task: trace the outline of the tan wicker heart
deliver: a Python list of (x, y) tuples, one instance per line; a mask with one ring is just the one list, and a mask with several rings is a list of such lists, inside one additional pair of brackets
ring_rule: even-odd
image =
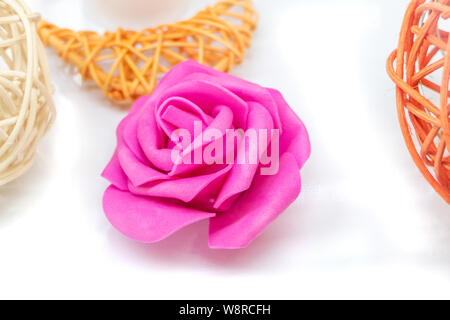
[(83, 78), (95, 81), (107, 97), (117, 102), (129, 103), (144, 95), (151, 94), (158, 81), (172, 66), (189, 59), (197, 61), (221, 71), (228, 72), (234, 66), (243, 60), (245, 49), (250, 46), (252, 34), (257, 24), (257, 14), (253, 6), (252, 0), (223, 0), (199, 12), (192, 18), (187, 20), (138, 31), (118, 29), (117, 31), (101, 34), (91, 31), (76, 31), (59, 27), (43, 20), (39, 25), (39, 34), (46, 45), (54, 47), (62, 58), (77, 67)]

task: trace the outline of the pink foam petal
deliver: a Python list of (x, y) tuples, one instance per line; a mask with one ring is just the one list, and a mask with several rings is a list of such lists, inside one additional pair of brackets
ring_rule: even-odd
[(306, 128), (302, 121), (287, 103), (279, 91), (272, 89), (268, 89), (279, 107), (280, 118), (283, 126), (283, 133), (280, 139), (280, 154), (287, 152), (292, 153), (296, 158), (299, 168), (301, 169), (310, 156), (311, 152), (311, 146), (309, 136)]
[(195, 78), (199, 80), (206, 79), (206, 76), (214, 74), (215, 70), (207, 67), (192, 60), (190, 60), (180, 63), (172, 68), (170, 70), (160, 81), (156, 88), (155, 88), (154, 92), (160, 93), (180, 83), (180, 81), (189, 81)]
[(213, 129), (218, 130), (223, 134), (225, 134), (227, 129), (231, 129), (234, 128), (233, 122), (234, 118), (233, 112), (228, 106), (222, 105), (217, 105), (214, 109), (213, 111), (214, 117), (210, 122), (205, 131)]
[(257, 87), (262, 88), (258, 85), (245, 80), (211, 68), (192, 60), (188, 60), (179, 64), (172, 68), (160, 82), (155, 90), (155, 91), (162, 92), (178, 84), (180, 80), (184, 81), (203, 80), (209, 82), (215, 83), (221, 86), (233, 84), (229, 87), (241, 88), (240, 91), (244, 90), (244, 88), (253, 87)]
[(277, 175), (269, 176), (258, 175), (253, 182), (252, 187), (237, 200), (229, 211), (219, 214), (210, 220), (209, 247), (217, 249), (234, 249), (245, 248), (256, 238), (262, 233), (264, 229), (280, 215), (299, 195), (301, 188), (301, 181), (299, 171), (296, 160), (293, 155), (287, 153), (282, 156), (280, 160), (280, 169)]
[(154, 104), (156, 98), (157, 97), (152, 95), (150, 96), (143, 96), (137, 99), (133, 104), (129, 112), (129, 114), (134, 114), (141, 111), (141, 109), (147, 108), (149, 104)]
[(194, 121), (200, 121), (206, 127), (212, 120), (211, 116), (205, 113), (200, 107), (188, 100), (181, 97), (171, 97), (164, 101), (157, 109), (156, 116), (159, 126), (163, 129), (167, 136), (170, 137), (173, 130), (180, 128), (187, 129), (190, 133), (193, 138), (194, 136)]
[(120, 164), (117, 154), (117, 152), (115, 152), (112, 158), (105, 169), (104, 170), (102, 174), (102, 176), (115, 186), (118, 188), (122, 190), (128, 190), (128, 179)]
[(103, 200), (103, 205), (106, 216), (110, 222), (116, 229), (129, 238), (146, 243), (153, 243), (164, 239), (179, 230), (195, 222), (213, 217), (216, 214), (185, 207), (175, 202), (165, 201), (160, 201), (152, 198), (135, 196), (128, 192), (120, 190), (113, 186), (106, 190)]
[(140, 168), (146, 168), (146, 176), (148, 176), (150, 171), (152, 178), (149, 180), (153, 181), (156, 170), (152, 169), (149, 162), (142, 149), (137, 138), (137, 126), (140, 115), (143, 111), (138, 111), (129, 114), (121, 121), (117, 129), (117, 144), (116, 153), (121, 167), (127, 176), (136, 184), (138, 180), (142, 180), (138, 183), (145, 183), (145, 178), (139, 175), (138, 170)]
[(186, 81), (182, 79), (183, 81), (169, 88), (162, 93), (159, 99), (159, 103), (163, 103), (168, 99), (174, 97), (180, 97), (188, 100), (200, 107), (207, 114), (212, 114), (216, 106), (221, 105), (227, 106), (232, 110), (234, 117), (234, 123), (237, 127), (244, 128), (247, 120), (248, 108), (247, 103), (238, 96), (225, 88), (218, 85), (212, 82), (208, 82), (200, 80)]
[[(278, 107), (274, 100), (266, 88), (264, 88), (258, 85), (249, 83), (244, 86), (238, 82), (237, 83), (234, 78), (228, 77), (213, 78), (225, 88), (245, 101), (255, 102), (264, 107), (268, 111), (272, 118), (274, 123), (274, 128), (280, 129), (280, 134), (284, 133), (283, 132), (283, 126), (281, 122)], [(214, 81), (209, 79), (208, 79), (208, 81)]]
[(163, 132), (158, 126), (155, 116), (155, 104), (150, 104), (140, 113), (140, 117), (136, 126), (137, 138), (140, 146), (149, 162), (157, 169), (167, 172), (171, 170), (173, 165), (171, 158), (171, 154), (172, 150), (167, 148), (161, 147), (164, 143)]
[[(191, 171), (196, 170), (205, 164), (192, 163), (194, 159), (192, 159), (196, 151), (201, 149), (201, 154), (203, 154), (204, 150), (212, 141), (206, 141), (205, 137), (207, 132), (211, 130), (216, 130), (220, 131), (221, 135), (214, 138), (218, 139), (222, 138), (225, 134), (227, 129), (233, 129), (233, 113), (229, 108), (225, 106), (219, 105), (214, 109), (215, 117), (210, 122), (209, 126), (205, 128), (203, 134), (205, 135), (202, 137), (196, 137), (202, 140), (195, 140), (186, 148), (185, 153), (183, 157), (186, 160), (174, 165), (169, 175), (174, 176), (184, 174)], [(224, 164), (226, 161), (226, 156), (224, 156), (223, 162)], [(189, 164), (189, 159), (191, 160), (191, 164)]]
[(199, 193), (206, 191), (205, 189), (215, 181), (225, 176), (231, 168), (231, 164), (218, 171), (204, 175), (195, 176), (164, 181), (160, 181), (147, 185), (136, 187), (130, 184), (129, 189), (133, 194), (156, 197), (163, 197), (177, 199), (186, 203), (192, 201)]
[(140, 162), (146, 165), (149, 165), (147, 157), (142, 149), (138, 139), (138, 133), (137, 131), (140, 114), (138, 113), (134, 113), (128, 115), (120, 124), (117, 130), (117, 136), (119, 141), (118, 146), (120, 148), (124, 147), (129, 149), (136, 157)]
[(162, 123), (165, 124), (167, 123), (171, 125), (170, 129), (165, 130), (167, 136), (170, 138), (174, 130), (181, 128), (189, 131), (191, 137), (194, 137), (194, 122), (202, 122), (202, 119), (197, 116), (178, 107), (174, 105), (169, 105), (165, 110), (161, 117)]
[(138, 160), (134, 153), (133, 153), (127, 148), (117, 148), (117, 157), (120, 163), (120, 167), (122, 168), (126, 175), (133, 185), (138, 186), (148, 183), (160, 180), (165, 180), (169, 179), (169, 176), (145, 164), (144, 164)]
[[(254, 164), (249, 163), (245, 164), (235, 164), (223, 186), (214, 206), (217, 210), (218, 209), (231, 198), (240, 193), (246, 190), (250, 187), (256, 172), (259, 167), (259, 164)], [(261, 129), (265, 129), (269, 130), (268, 134), (268, 138), (270, 138), (270, 131), (274, 126), (272, 118), (268, 111), (262, 106), (254, 102), (250, 102), (249, 105), (250, 110), (248, 118), (248, 129), (253, 129), (257, 130)], [(249, 152), (247, 145), (245, 143), (241, 143), (237, 152), (239, 159), (239, 154), (245, 154), (245, 152)], [(258, 150), (258, 160), (260, 155), (267, 150)]]
[[(179, 79), (183, 79), (184, 82), (202, 81), (211, 83), (223, 88), (237, 96), (244, 101), (253, 101), (265, 106), (265, 107), (273, 117), (275, 128), (282, 129), (280, 118), (277, 105), (270, 94), (267, 89), (255, 84), (229, 74), (221, 72), (198, 63), (194, 61), (186, 61), (175, 66), (163, 79), (160, 83), (160, 88), (158, 88), (154, 91), (162, 92), (179, 83)], [(238, 124), (239, 127), (243, 128), (242, 126)]]

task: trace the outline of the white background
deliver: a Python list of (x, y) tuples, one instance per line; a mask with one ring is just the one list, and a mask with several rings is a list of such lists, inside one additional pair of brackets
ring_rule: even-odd
[[(49, 49), (49, 58), (56, 90), (57, 122), (41, 144), (34, 167), (22, 178), (0, 189), (0, 298), (146, 298), (175, 299), (254, 298), (450, 298), (450, 214), (448, 205), (436, 195), (414, 165), (404, 145), (396, 117), (394, 87), (385, 71), (385, 60), (396, 44), (402, 18), (409, 0), (254, 0), (262, 18), (245, 62), (233, 70), (234, 74), (263, 85), (278, 88), (305, 122), (311, 134), (313, 154), (302, 173), (304, 186), (302, 195), (270, 228), (247, 249), (239, 251), (214, 251), (207, 248), (207, 222), (191, 226), (159, 244), (144, 245), (125, 238), (110, 226), (102, 213), (101, 198), (107, 183), (99, 176), (115, 148), (115, 128), (125, 113), (106, 100), (95, 87), (80, 84), (78, 77)], [(172, 0), (27, 0), (30, 6), (52, 22), (78, 29), (92, 28), (99, 31), (118, 27), (141, 28), (189, 17), (212, 1)]]

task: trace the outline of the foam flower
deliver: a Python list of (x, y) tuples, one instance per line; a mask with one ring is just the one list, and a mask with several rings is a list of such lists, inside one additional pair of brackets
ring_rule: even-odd
[(209, 247), (220, 249), (234, 249), (246, 247), (299, 196), (301, 188), (300, 170), (310, 155), (310, 146), (308, 134), (302, 122), (289, 106), (278, 91), (260, 86), (188, 60), (174, 67), (160, 82), (152, 95), (138, 99), (117, 129), (117, 148), (103, 175), (111, 184), (104, 194), (103, 205), (106, 216), (113, 226), (125, 235), (140, 242), (153, 243), (164, 239), (187, 225), (206, 219), (210, 220)]

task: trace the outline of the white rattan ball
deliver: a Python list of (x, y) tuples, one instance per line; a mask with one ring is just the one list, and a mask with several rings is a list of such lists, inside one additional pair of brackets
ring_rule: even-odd
[(52, 91), (49, 75), (49, 70), (44, 49), (38, 37), (36, 25), (40, 18), (38, 14), (33, 14), (22, 0), (0, 0), (0, 185), (6, 184), (23, 174), (32, 164), (38, 142), (54, 121), (55, 111), (51, 95)]

